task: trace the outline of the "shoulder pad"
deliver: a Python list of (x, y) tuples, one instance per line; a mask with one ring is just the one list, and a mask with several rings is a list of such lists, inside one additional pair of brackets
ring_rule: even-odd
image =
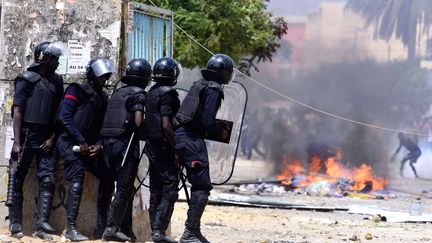
[(142, 88), (135, 86), (130, 86), (126, 85), (128, 86), (124, 86), (119, 89), (124, 88), (129, 94), (140, 93), (144, 92), (146, 91)]
[(135, 86), (123, 86), (114, 91), (113, 96), (115, 93), (119, 93), (117, 94), (120, 95), (124, 97), (127, 96), (141, 93), (145, 95), (146, 94), (145, 90), (139, 87)]
[(178, 95), (177, 91), (171, 87), (167, 86), (161, 86), (159, 89), (159, 96), (162, 96), (170, 93), (174, 93), (174, 91), (176, 95)]
[(145, 92), (145, 89), (135, 86), (129, 86), (131, 87), (131, 91), (134, 93), (141, 93)]
[(208, 81), (204, 79), (200, 79), (196, 81), (193, 83), (193, 85), (197, 84), (204, 85), (208, 85)]
[(26, 71), (22, 73), (17, 76), (31, 83), (35, 83), (39, 81), (42, 77), (37, 73), (32, 71)]
[(223, 93), (223, 90), (221, 84), (218, 83), (213, 81), (208, 81), (209, 84), (208, 85), (209, 89), (210, 88), (216, 89), (222, 93)]
[(94, 91), (89, 84), (90, 83), (80, 81), (74, 82), (69, 85), (73, 85), (76, 86), (82, 89), (83, 91), (89, 95), (90, 95), (95, 92)]

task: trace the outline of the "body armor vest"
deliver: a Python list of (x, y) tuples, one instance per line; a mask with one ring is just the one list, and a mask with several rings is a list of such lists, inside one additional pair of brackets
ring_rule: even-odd
[(102, 124), (102, 128), (100, 134), (103, 137), (117, 137), (122, 135), (131, 130), (135, 126), (134, 121), (134, 112), (130, 111), (127, 107), (127, 101), (130, 96), (135, 95), (139, 93), (145, 93), (144, 89), (134, 86), (125, 86), (118, 89), (111, 97), (108, 102), (107, 110)]
[(107, 105), (107, 95), (102, 91), (97, 91), (88, 83), (75, 82), (69, 85), (74, 85), (80, 88), (85, 94), (85, 98), (80, 104), (75, 114), (73, 119), (79, 130), (81, 134), (86, 140), (88, 143), (93, 144), (98, 138)]
[(23, 119), (25, 122), (45, 125), (53, 125), (57, 114), (63, 92), (63, 82), (61, 76), (54, 73), (50, 74), (45, 77), (40, 76), (38, 73), (31, 71), (25, 71), (17, 77), (33, 84), (33, 87), (30, 95), (26, 101)]
[(201, 92), (206, 88), (212, 88), (218, 90), (222, 95), (223, 100), (223, 90), (220, 84), (216, 82), (212, 81), (207, 81), (202, 79), (194, 83), (188, 92), (182, 103), (176, 115), (175, 119), (181, 126), (186, 125), (193, 119), (197, 111), (201, 104), (201, 98), (200, 100)]
[(159, 142), (163, 141), (163, 129), (162, 118), (160, 110), (160, 105), (161, 97), (172, 92), (178, 95), (176, 91), (169, 86), (160, 86), (150, 90), (147, 94), (146, 99), (146, 103), (145, 132), (147, 139), (153, 142)]

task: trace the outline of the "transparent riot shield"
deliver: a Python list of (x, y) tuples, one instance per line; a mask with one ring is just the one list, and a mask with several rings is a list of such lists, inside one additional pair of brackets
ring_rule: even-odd
[[(213, 184), (218, 185), (225, 184), (231, 177), (233, 172), (237, 154), (242, 125), (248, 97), (247, 92), (243, 85), (241, 83), (234, 81), (229, 84), (224, 86), (224, 98), (221, 107), (215, 118), (234, 122), (229, 143), (225, 143), (208, 140), (206, 140), (210, 166), (210, 176)], [(182, 89), (177, 89), (181, 102), (187, 94), (187, 91)]]

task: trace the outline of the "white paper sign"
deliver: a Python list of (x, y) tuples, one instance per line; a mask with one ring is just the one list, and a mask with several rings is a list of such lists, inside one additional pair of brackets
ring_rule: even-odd
[(67, 64), (68, 64), (67, 73), (67, 74), (71, 74), (84, 73), (86, 68), (86, 66), (90, 59), (90, 44), (89, 42), (85, 43), (86, 44), (80, 42), (77, 40), (69, 40), (68, 42), (68, 46), (71, 52)]
[(56, 73), (62, 75), (66, 74), (67, 66), (68, 59), (64, 56), (60, 56), (59, 59), (59, 65), (56, 70)]
[(5, 158), (8, 159), (10, 158), (10, 153), (12, 149), (13, 141), (13, 127), (9, 126), (6, 129), (6, 133), (5, 140), (6, 138), (5, 145)]

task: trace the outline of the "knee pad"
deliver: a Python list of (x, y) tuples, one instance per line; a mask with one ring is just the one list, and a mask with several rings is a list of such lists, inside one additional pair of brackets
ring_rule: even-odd
[(195, 192), (196, 196), (197, 203), (199, 206), (203, 206), (207, 205), (208, 199), (208, 197), (210, 193), (207, 191), (197, 191)]
[(46, 191), (53, 192), (55, 187), (54, 177), (52, 174), (51, 176), (47, 176), (41, 179), (39, 186), (41, 191)]
[(83, 184), (82, 180), (73, 180), (75, 181), (71, 181), (69, 186), (69, 190), (74, 193), (82, 193), (83, 189)]

